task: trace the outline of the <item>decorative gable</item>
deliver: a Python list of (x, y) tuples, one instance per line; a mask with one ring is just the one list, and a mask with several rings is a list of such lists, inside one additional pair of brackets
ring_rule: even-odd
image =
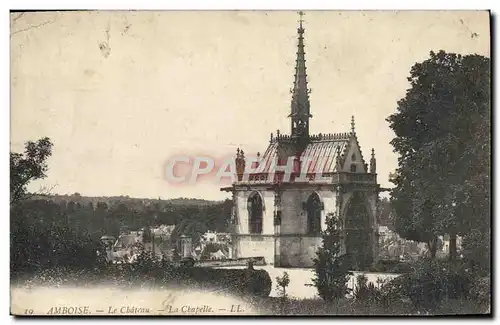
[(353, 134), (350, 139), (347, 147), (344, 153), (344, 159), (342, 167), (342, 171), (346, 172), (361, 173), (368, 173), (367, 167), (368, 168), (363, 157), (357, 138), (355, 134)]

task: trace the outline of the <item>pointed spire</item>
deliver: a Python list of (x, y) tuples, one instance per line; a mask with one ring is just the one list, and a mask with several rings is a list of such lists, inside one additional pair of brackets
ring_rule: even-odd
[(292, 135), (298, 136), (299, 135), (308, 135), (309, 128), (308, 123), (309, 118), (313, 116), (310, 115), (310, 106), (309, 97), (310, 89), (308, 89), (307, 81), (305, 53), (304, 46), (304, 38), (303, 17), (304, 13), (300, 10), (299, 15), (300, 15), (299, 26), (297, 30), (298, 34), (298, 45), (296, 63), (294, 85), (292, 90), (291, 111), (290, 117), (292, 118)]
[(354, 115), (352, 115), (351, 120), (351, 133), (353, 133), (354, 135), (355, 131), (355, 120)]
[(376, 165), (375, 152), (373, 147), (371, 152), (370, 167), (370, 173), (376, 174)]

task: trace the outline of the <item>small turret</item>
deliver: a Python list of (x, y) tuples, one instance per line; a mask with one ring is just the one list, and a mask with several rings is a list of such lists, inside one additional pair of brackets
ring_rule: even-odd
[(238, 148), (237, 147), (237, 152), (235, 162), (238, 181), (240, 181), (242, 180), (245, 169), (245, 158), (243, 150), (241, 150)]
[(376, 162), (374, 148), (372, 148), (370, 163), (370, 173), (375, 174), (376, 172)]

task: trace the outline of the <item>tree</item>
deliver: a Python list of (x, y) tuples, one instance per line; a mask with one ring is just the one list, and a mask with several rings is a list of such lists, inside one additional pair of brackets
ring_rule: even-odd
[(345, 255), (341, 255), (341, 223), (337, 216), (333, 214), (329, 214), (326, 219), (326, 229), (321, 233), (322, 237), (322, 245), (317, 252), (317, 256), (314, 260), (315, 276), (312, 280), (315, 287), (317, 288), (319, 296), (324, 300), (330, 302), (345, 297), (351, 290), (346, 286), (352, 272), (350, 272), (349, 258)]
[(53, 144), (49, 138), (45, 137), (35, 142), (29, 140), (25, 145), (24, 153), (10, 153), (10, 204), (15, 204), (28, 197), (27, 188), (28, 184), (32, 181), (45, 178), (47, 170), (48, 170), (47, 159), (51, 156)]
[(288, 309), (287, 298), (288, 298), (286, 290), (290, 283), (290, 278), (288, 273), (287, 272), (283, 272), (283, 274), (280, 278), (279, 276), (275, 278), (276, 280), (276, 289), (279, 293), (281, 298), (280, 303), (280, 314), (288, 314)]
[(287, 298), (286, 288), (287, 288), (290, 282), (289, 274), (287, 272), (283, 272), (283, 275), (280, 277), (276, 277), (276, 287), (277, 289), (280, 293), (282, 298)]
[(397, 136), (390, 142), (399, 155), (398, 168), (392, 182), (396, 185), (392, 192), (392, 202), (395, 213), (395, 228), (403, 238), (428, 243), (432, 256), (435, 256), (438, 235), (450, 234), (450, 258), (456, 258), (456, 236), (469, 232), (471, 220), (477, 221), (489, 219), (489, 152), (490, 134), (489, 130), (490, 110), (490, 59), (479, 55), (460, 55), (441, 51), (438, 53), (430, 52), (430, 58), (413, 66), (408, 79), (411, 85), (404, 98), (398, 102), (397, 112), (388, 117), (387, 121)]

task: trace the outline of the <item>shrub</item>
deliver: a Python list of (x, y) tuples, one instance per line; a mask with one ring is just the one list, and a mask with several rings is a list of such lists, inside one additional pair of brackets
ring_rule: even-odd
[(272, 281), (267, 271), (263, 270), (255, 270), (251, 272), (249, 277), (247, 277), (247, 291), (248, 293), (263, 297), (268, 297), (271, 291), (272, 287)]
[(381, 286), (379, 290), (380, 294), (380, 298), (379, 302), (383, 309), (387, 312), (391, 312), (397, 314), (405, 314), (411, 313), (414, 309), (410, 299), (406, 294), (406, 281), (405, 276), (401, 276), (396, 278), (389, 281)]
[(454, 263), (426, 260), (414, 268), (412, 272), (401, 276), (389, 282), (384, 290), (388, 291), (400, 298), (405, 299), (409, 299), (417, 310), (426, 311), (434, 311), (439, 308), (444, 300), (451, 299), (467, 299), (469, 291), (470, 282), (470, 278), (462, 267)]
[(373, 265), (369, 268), (369, 271), (374, 272), (398, 273), (397, 274), (407, 273), (411, 272), (413, 269), (414, 263), (405, 262), (401, 262), (396, 260), (379, 260)]
[(335, 215), (329, 214), (326, 220), (326, 228), (322, 233), (323, 244), (317, 251), (317, 258), (314, 259), (314, 264), (316, 276), (312, 280), (318, 291), (319, 296), (326, 301), (331, 301), (343, 298), (352, 291), (346, 286), (352, 272), (349, 271), (350, 267), (349, 259), (347, 255), (340, 255), (340, 235), (341, 237), (340, 229), (341, 223)]
[(180, 275), (203, 286), (221, 288), (237, 294), (247, 294), (266, 297), (270, 294), (272, 287), (272, 282), (270, 277), (266, 270), (236, 269), (218, 269), (198, 267), (191, 268), (177, 269), (181, 273)]
[(290, 280), (289, 276), (287, 272), (284, 272), (282, 277), (276, 277), (277, 287), (277, 288), (281, 293), (282, 297), (285, 298), (286, 296), (286, 289), (288, 286), (290, 282)]
[(477, 303), (480, 307), (482, 312), (490, 312), (491, 308), (491, 290), (490, 277), (484, 277), (476, 280), (470, 291), (470, 298)]
[(378, 289), (374, 285), (373, 283), (368, 283), (367, 277), (363, 274), (357, 276), (357, 283), (356, 287), (354, 291), (354, 298), (358, 301), (375, 304), (378, 304), (381, 300), (381, 294)]
[(473, 229), (465, 234), (463, 242), (463, 253), (468, 266), (472, 272), (484, 277), (489, 275), (490, 271), (490, 261), (491, 257), (490, 246), (490, 242), (491, 238), (489, 229), (479, 230), (481, 229)]

